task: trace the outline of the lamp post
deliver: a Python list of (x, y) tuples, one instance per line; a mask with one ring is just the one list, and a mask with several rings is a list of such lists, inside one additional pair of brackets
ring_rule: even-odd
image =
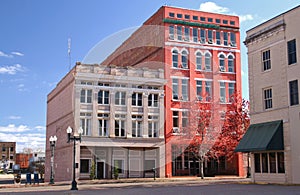
[(57, 138), (55, 134), (53, 137), (52, 135), (49, 139), (51, 152), (51, 169), (50, 180), (50, 184), (54, 184), (54, 168), (53, 170), (54, 166), (53, 168), (54, 164), (54, 151), (56, 144)]
[(81, 136), (83, 132), (83, 129), (80, 127), (78, 130), (78, 134), (80, 135), (76, 136), (73, 132), (73, 135), (71, 135), (72, 131), (73, 131), (71, 127), (69, 126), (67, 129), (68, 139), (68, 143), (70, 143), (70, 141), (73, 141), (73, 175), (72, 186), (71, 190), (78, 190), (77, 185), (77, 183), (75, 179), (76, 171), (76, 164), (75, 160), (76, 154), (76, 141), (80, 141), (81, 143)]

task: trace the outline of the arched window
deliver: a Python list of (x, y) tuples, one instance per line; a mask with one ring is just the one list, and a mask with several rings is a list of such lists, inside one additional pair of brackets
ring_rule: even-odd
[(182, 63), (182, 68), (187, 69), (188, 67), (188, 53), (186, 51), (182, 51), (182, 55), (181, 59)]
[(208, 53), (206, 53), (205, 56), (205, 70), (211, 71), (211, 55)]
[(234, 72), (234, 57), (231, 55), (229, 55), (228, 58), (228, 72)]
[(197, 70), (201, 70), (202, 68), (202, 54), (199, 52), (197, 52), (196, 55), (196, 68)]
[(178, 68), (178, 51), (177, 50), (173, 50), (172, 55), (172, 67), (177, 68)]
[(225, 57), (222, 53), (220, 56), (219, 54), (219, 65), (220, 71), (224, 72), (225, 70)]

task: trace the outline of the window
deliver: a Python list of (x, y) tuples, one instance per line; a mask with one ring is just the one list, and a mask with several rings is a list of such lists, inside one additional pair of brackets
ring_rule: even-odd
[(264, 92), (264, 101), (265, 109), (269, 109), (272, 108), (272, 89), (265, 89)]
[(172, 26), (169, 26), (169, 39), (174, 40), (174, 26), (170, 25)]
[(109, 104), (109, 91), (100, 90), (98, 93), (98, 104)]
[(228, 33), (227, 32), (223, 32), (223, 45), (227, 46), (228, 44)]
[(278, 173), (285, 173), (284, 160), (284, 153), (282, 152), (277, 152), (277, 168), (278, 166), (277, 170), (278, 168)]
[(269, 153), (269, 158), (270, 164), (269, 162), (270, 168), (270, 173), (276, 173), (276, 159), (275, 152), (271, 152), (273, 153)]
[(182, 38), (182, 27), (181, 26), (177, 26), (177, 40), (180, 40), (181, 42)]
[(190, 19), (190, 15), (185, 15), (185, 19)]
[(208, 22), (213, 22), (213, 18), (208, 18)]
[(219, 57), (219, 65), (220, 71), (225, 72), (225, 57), (222, 53)]
[(158, 116), (150, 115), (148, 117), (148, 137), (158, 137)]
[(220, 31), (216, 31), (216, 43), (217, 45), (221, 45), (221, 36)]
[(124, 137), (125, 135), (125, 125), (126, 115), (118, 114), (116, 114), (115, 117), (115, 136), (118, 137)]
[(178, 85), (178, 79), (174, 78), (172, 80), (172, 87), (173, 97), (172, 95), (173, 100), (178, 100), (179, 99), (178, 92), (179, 94)]
[(80, 113), (80, 126), (83, 130), (83, 131), (82, 135), (85, 136), (89, 136), (91, 133), (91, 122), (92, 114), (90, 113)]
[(182, 68), (187, 69), (188, 67), (188, 53), (186, 51), (182, 51), (182, 58), (181, 56), (182, 64)]
[(204, 17), (200, 17), (200, 21), (206, 21), (206, 18)]
[(200, 41), (201, 43), (205, 43), (206, 37), (206, 33), (204, 29), (201, 29), (200, 32)]
[(230, 100), (234, 97), (231, 96), (233, 96), (235, 92), (235, 88), (234, 83), (228, 83), (228, 92)]
[(205, 70), (211, 71), (211, 55), (208, 53), (206, 53), (205, 56)]
[(268, 51), (264, 51), (262, 54), (263, 68), (264, 71), (271, 69), (271, 61), (270, 54), (270, 50), (266, 50)]
[(108, 135), (109, 118), (109, 115), (107, 114), (100, 113), (98, 114), (99, 130), (98, 128), (99, 132), (99, 136), (107, 137)]
[(122, 160), (114, 160), (114, 169), (117, 169), (119, 174), (120, 174), (124, 173), (124, 161)]
[(132, 137), (142, 137), (142, 122), (143, 118), (142, 115), (132, 115)]
[(115, 93), (115, 104), (118, 105), (125, 105), (125, 102), (126, 92), (121, 92), (119, 91)]
[(230, 45), (233, 47), (237, 46), (236, 45), (236, 34), (232, 32), (230, 34)]
[(177, 14), (177, 18), (182, 18), (184, 16), (181, 14)]
[(10, 160), (13, 160), (14, 156), (12, 155), (10, 155)]
[(229, 72), (233, 73), (234, 71), (234, 57), (231, 55), (229, 55), (228, 58), (228, 72)]
[(184, 41), (189, 41), (190, 36), (190, 32), (189, 27), (185, 27), (184, 30)]
[(288, 52), (288, 65), (293, 64), (297, 62), (296, 44), (296, 40), (295, 39), (287, 42)]
[(14, 147), (10, 147), (10, 151), (13, 152), (14, 151)]
[(2, 148), (2, 152), (5, 152), (6, 151), (6, 147), (4, 145)]
[(176, 128), (180, 127), (179, 126), (179, 111), (173, 111), (173, 129)]
[(90, 160), (88, 159), (80, 159), (80, 173), (89, 173), (90, 167)]
[(197, 43), (198, 41), (198, 28), (193, 28), (193, 42)]
[(198, 20), (198, 16), (193, 16), (193, 20)]
[(228, 24), (228, 20), (223, 20), (223, 24)]
[(158, 107), (158, 94), (149, 94), (148, 99), (148, 106), (151, 107)]
[(235, 25), (235, 21), (230, 21), (230, 25), (234, 26)]
[(197, 80), (196, 83), (197, 98), (199, 101), (202, 101), (202, 81)]
[(211, 97), (212, 93), (211, 95), (212, 89), (212, 81), (205, 81), (205, 89), (206, 101), (211, 101)]
[(220, 82), (220, 101), (221, 103), (225, 103), (226, 101), (226, 93), (225, 86), (225, 82)]
[(208, 42), (209, 44), (213, 44), (213, 34), (212, 30), (208, 30)]
[(172, 53), (172, 67), (177, 68), (178, 68), (178, 51), (177, 50), (173, 50)]
[(221, 22), (221, 20), (219, 19), (215, 19), (216, 23), (220, 24)]
[(83, 89), (81, 91), (80, 99), (80, 103), (92, 103), (92, 91), (93, 90)]
[(100, 83), (99, 81), (98, 86), (104, 86), (108, 87), (109, 85), (109, 83)]
[(299, 103), (298, 87), (298, 80), (293, 80), (295, 81), (290, 81), (289, 83), (290, 99), (290, 104), (291, 106), (296, 105), (300, 104)]
[(255, 173), (260, 173), (261, 171), (260, 163), (261, 165), (260, 160), (260, 154), (259, 153), (255, 153), (254, 156), (254, 161), (255, 169)]
[(183, 128), (188, 127), (188, 123), (189, 125), (188, 120), (188, 111), (182, 111), (182, 126)]
[(262, 173), (268, 173), (269, 169), (268, 171), (268, 163), (269, 165), (268, 161), (268, 157), (267, 153), (262, 153), (261, 155), (262, 169)]
[(142, 100), (143, 94), (141, 93), (133, 93), (132, 96), (132, 106), (142, 106), (142, 102), (144, 102)]
[(83, 85), (93, 85), (93, 83), (89, 81), (81, 81), (80, 84)]
[(202, 68), (202, 54), (199, 52), (197, 52), (196, 55), (196, 68), (197, 70), (201, 70)]
[(169, 13), (169, 17), (175, 17), (175, 14), (171, 12)]
[(188, 101), (189, 97), (188, 92), (188, 79), (184, 79), (180, 80), (182, 81), (181, 85), (182, 89), (182, 100), (187, 101)]

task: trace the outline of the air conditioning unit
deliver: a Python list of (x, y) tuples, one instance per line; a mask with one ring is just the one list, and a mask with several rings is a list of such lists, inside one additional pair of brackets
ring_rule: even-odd
[(185, 41), (189, 41), (189, 38), (185, 37), (184, 40)]
[(220, 101), (221, 103), (225, 103), (225, 97), (220, 97)]
[(180, 132), (179, 128), (177, 127), (173, 127), (172, 132), (174, 134), (179, 134)]
[(169, 39), (172, 40), (174, 40), (174, 35), (169, 35)]
[(208, 39), (208, 43), (211, 44), (213, 44), (213, 40), (212, 39)]
[(235, 47), (236, 47), (236, 43), (234, 42), (230, 42), (230, 46)]
[(221, 72), (225, 72), (225, 67), (223, 66), (221, 66), (219, 67)]

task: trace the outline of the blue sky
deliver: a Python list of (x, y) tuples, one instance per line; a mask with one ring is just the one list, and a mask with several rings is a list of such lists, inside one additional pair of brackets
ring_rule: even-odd
[[(1, 20), (0, 31), (0, 87), (1, 91), (0, 106), (0, 141), (17, 141), (17, 151), (22, 151), (24, 147), (43, 150), (45, 146), (46, 106), (47, 94), (54, 88), (56, 84), (69, 70), (68, 46), (68, 38), (71, 38), (71, 62), (72, 66), (78, 61), (82, 61), (93, 47), (100, 44), (106, 50), (112, 49), (111, 45), (118, 43), (118, 37), (123, 36), (122, 32), (139, 26), (163, 5), (167, 5), (192, 9), (208, 11), (229, 14), (239, 15), (241, 22), (241, 40), (245, 40), (245, 31), (263, 22), (298, 5), (300, 1), (294, 0), (254, 0), (250, 1), (230, 0), (217, 0), (213, 1), (191, 0), (115, 0), (109, 1), (89, 0), (0, 0), (0, 16)], [(243, 96), (248, 99), (247, 64), (246, 48), (242, 45), (243, 87)], [(109, 40), (114, 40), (114, 44), (109, 44)], [(107, 51), (100, 52), (103, 56)]]

